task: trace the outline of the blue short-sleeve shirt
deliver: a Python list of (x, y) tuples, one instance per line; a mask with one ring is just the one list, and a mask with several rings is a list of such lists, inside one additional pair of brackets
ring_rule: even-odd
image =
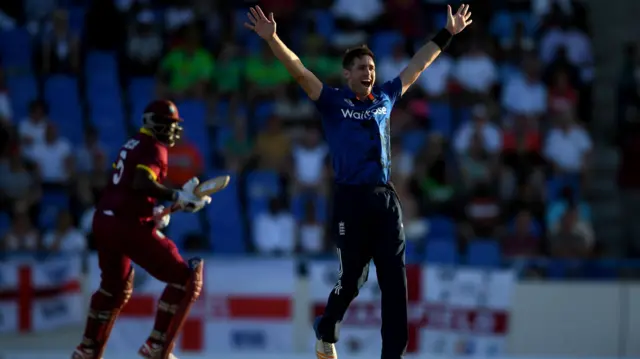
[(320, 112), (332, 160), (336, 183), (340, 184), (363, 185), (375, 185), (388, 184), (390, 177), (391, 158), (390, 129), (390, 116), (394, 103), (402, 95), (402, 83), (398, 76), (393, 80), (385, 83), (380, 86), (374, 86), (371, 95), (364, 99), (360, 99), (348, 88), (334, 88), (324, 85), (320, 97), (315, 103)]

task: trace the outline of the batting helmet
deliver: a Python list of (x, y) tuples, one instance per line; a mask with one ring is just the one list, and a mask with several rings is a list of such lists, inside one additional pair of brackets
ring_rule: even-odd
[(171, 146), (175, 145), (176, 139), (177, 141), (180, 137), (183, 128), (178, 124), (183, 121), (180, 117), (176, 106), (172, 101), (166, 100), (154, 100), (145, 107), (143, 114), (143, 127), (151, 131), (157, 140)]

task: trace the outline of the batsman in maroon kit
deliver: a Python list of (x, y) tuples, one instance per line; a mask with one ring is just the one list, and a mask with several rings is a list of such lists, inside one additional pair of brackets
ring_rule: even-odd
[(97, 205), (93, 221), (93, 230), (101, 272), (100, 288), (92, 296), (86, 325), (82, 342), (72, 355), (72, 359), (101, 359), (117, 315), (132, 295), (134, 272), (131, 261), (138, 264), (154, 277), (168, 284), (159, 299), (154, 327), (148, 339), (139, 350), (139, 356), (152, 359), (168, 359), (175, 358), (172, 353), (173, 345), (192, 304), (198, 297), (202, 288), (203, 261), (198, 257), (184, 261), (174, 243), (163, 235), (158, 229), (169, 224), (169, 215), (159, 219), (153, 216), (164, 208), (157, 205), (158, 200), (174, 202), (181, 211), (196, 212), (210, 202), (210, 197), (199, 198), (192, 193), (198, 182), (197, 178), (190, 179), (180, 190), (170, 189), (161, 184), (167, 173), (168, 148), (174, 145), (182, 130), (180, 124), (182, 120), (175, 105), (169, 101), (154, 101), (147, 106), (143, 115), (143, 128), (123, 145), (114, 164), (111, 180)]

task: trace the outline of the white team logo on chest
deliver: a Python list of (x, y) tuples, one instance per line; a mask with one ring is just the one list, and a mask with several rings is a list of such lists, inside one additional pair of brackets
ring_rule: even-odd
[(344, 118), (355, 119), (361, 120), (362, 119), (369, 119), (376, 115), (387, 115), (387, 107), (378, 107), (370, 110), (360, 111), (355, 111), (351, 109), (341, 109), (342, 114)]

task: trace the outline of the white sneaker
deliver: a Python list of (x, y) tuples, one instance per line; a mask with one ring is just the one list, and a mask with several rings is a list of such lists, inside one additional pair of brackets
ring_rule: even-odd
[(325, 342), (321, 340), (317, 340), (315, 348), (316, 354), (317, 359), (338, 359), (336, 348), (334, 343)]

